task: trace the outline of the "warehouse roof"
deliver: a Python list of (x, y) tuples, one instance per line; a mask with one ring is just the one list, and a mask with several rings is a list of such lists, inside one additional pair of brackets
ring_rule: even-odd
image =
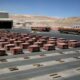
[(0, 21), (11, 21), (13, 19), (9, 18), (0, 18)]

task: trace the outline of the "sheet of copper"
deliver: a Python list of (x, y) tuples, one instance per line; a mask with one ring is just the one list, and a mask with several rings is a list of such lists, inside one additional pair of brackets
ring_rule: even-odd
[(17, 45), (15, 46), (20, 46), (22, 42), (23, 43), (24, 42), (17, 40), (19, 41), (15, 41), (13, 42)]
[(0, 48), (0, 56), (6, 56), (7, 54), (6, 55), (6, 50), (4, 48)]
[(72, 42), (68, 44), (70, 48), (71, 47), (73, 48), (80, 47), (80, 43), (78, 42)]
[(58, 38), (57, 40), (58, 44), (59, 42), (62, 43), (66, 43), (68, 41), (64, 38)]
[(10, 43), (9, 42), (0, 42), (0, 47), (2, 48), (6, 47), (4, 46)]
[(67, 40), (64, 38), (57, 38), (57, 40)]
[(37, 38), (36, 37), (32, 37), (34, 38), (30, 38), (35, 42), (37, 41)]
[(68, 49), (68, 44), (66, 43), (62, 43), (58, 42), (57, 45), (58, 48), (63, 49)]
[(58, 39), (55, 37), (48, 37), (51, 39)]
[(79, 42), (76, 40), (69, 40), (68, 43), (75, 42)]
[(22, 54), (23, 54), (23, 51), (21, 47), (13, 47), (15, 48), (11, 48), (11, 51), (13, 55)]
[(8, 42), (9, 38), (5, 37), (4, 40), (6, 42)]
[(49, 41), (56, 41), (56, 39), (49, 38)]
[(48, 40), (50, 38), (47, 36), (42, 36), (41, 39), (45, 39)]
[(22, 43), (21, 45), (22, 49), (27, 49), (29, 45), (29, 43), (25, 42), (27, 43)]
[(38, 41), (42, 42), (43, 44), (47, 43), (47, 40), (45, 39), (39, 39)]
[(37, 40), (38, 40), (43, 36), (36, 36)]
[(38, 45), (40, 47), (44, 46), (43, 45), (43, 43), (39, 41), (38, 41), (34, 43), (34, 45)]
[(45, 44), (43, 47), (43, 49), (48, 51), (53, 50), (55, 50), (55, 45), (51, 44)]
[(5, 49), (9, 51), (11, 48), (15, 47), (15, 44), (7, 44), (6, 46), (5, 44)]
[(10, 44), (14, 44), (15, 39), (10, 39), (9, 42)]
[(4, 39), (0, 39), (0, 42), (4, 42)]
[(30, 39), (26, 41), (31, 45), (35, 42), (31, 39)]
[(32, 45), (28, 47), (28, 50), (31, 52), (39, 52), (40, 51), (40, 47), (37, 45)]
[(56, 41), (49, 41), (46, 43), (50, 44), (54, 44), (56, 47)]
[(29, 37), (24, 37), (25, 40), (29, 40), (31, 38)]
[(68, 42), (68, 46), (74, 48), (76, 48), (78, 44), (78, 41), (76, 40), (69, 40)]

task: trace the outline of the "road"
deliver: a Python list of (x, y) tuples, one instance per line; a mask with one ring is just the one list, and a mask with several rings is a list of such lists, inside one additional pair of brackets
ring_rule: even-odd
[[(39, 33), (34, 33), (34, 34), (36, 34), (36, 35), (49, 36), (49, 37), (57, 37), (57, 38), (62, 37), (67, 39), (76, 39), (76, 40), (80, 40), (80, 35), (75, 35), (75, 34), (64, 34), (64, 33), (61, 33), (57, 31), (50, 31), (50, 32), (39, 32)], [(31, 30), (30, 29), (13, 29), (13, 30), (11, 30), (11, 32), (18, 32), (21, 33), (22, 32), (22, 33), (31, 33)], [(33, 34), (33, 33), (32, 34)]]
[(16, 58), (28, 56), (33, 56), (43, 54), (56, 53), (56, 52), (61, 53), (68, 51), (75, 51), (80, 50), (80, 48), (73, 48), (69, 49), (57, 50), (50, 51), (38, 52), (28, 53), (16, 55), (12, 55), (4, 56), (0, 56), (0, 59), (7, 59)]
[(62, 64), (55, 65), (44, 67), (37, 68), (23, 71), (21, 71), (10, 73), (0, 75), (0, 80), (20, 80), (25, 78), (29, 78), (42, 75), (46, 74), (59, 72), (65, 70), (75, 68), (80, 67), (80, 60), (76, 61), (75, 61)]
[(74, 53), (72, 54), (65, 54), (54, 56), (50, 56), (42, 58), (31, 59), (18, 61), (5, 63), (6, 64), (2, 63), (0, 64), (0, 68), (3, 68), (15, 66), (28, 65), (30, 64), (43, 62), (50, 61), (63, 59), (72, 57), (76, 57), (80, 56), (80, 53)]

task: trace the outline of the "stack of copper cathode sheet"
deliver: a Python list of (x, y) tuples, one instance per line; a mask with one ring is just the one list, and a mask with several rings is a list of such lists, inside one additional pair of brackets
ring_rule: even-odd
[(32, 52), (39, 52), (40, 51), (40, 47), (37, 45), (30, 45), (28, 48), (29, 51)]
[(53, 44), (44, 44), (43, 49), (48, 51), (53, 50), (55, 50), (55, 45)]

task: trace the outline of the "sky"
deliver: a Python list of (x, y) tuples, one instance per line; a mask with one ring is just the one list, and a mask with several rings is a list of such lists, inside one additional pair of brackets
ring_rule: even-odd
[(0, 0), (0, 11), (6, 11), (10, 13), (21, 14), (36, 15), (46, 16), (57, 17), (80, 17), (80, 0)]

